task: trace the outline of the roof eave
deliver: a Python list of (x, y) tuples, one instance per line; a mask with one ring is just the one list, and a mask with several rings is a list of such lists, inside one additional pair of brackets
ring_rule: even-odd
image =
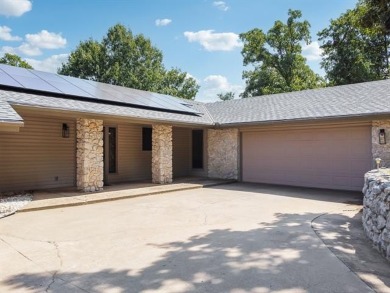
[(361, 118), (372, 119), (381, 119), (385, 118), (390, 119), (390, 112), (386, 112), (384, 113), (366, 113), (350, 115), (339, 115), (335, 116), (317, 117), (298, 118), (288, 119), (275, 120), (259, 121), (242, 122), (222, 123), (216, 123), (215, 125), (221, 128), (243, 127), (248, 126), (262, 125), (283, 124), (302, 122), (328, 121), (337, 120), (344, 120)]

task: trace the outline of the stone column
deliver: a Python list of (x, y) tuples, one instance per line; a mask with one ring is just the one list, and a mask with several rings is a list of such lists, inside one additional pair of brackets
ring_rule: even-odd
[(239, 133), (238, 129), (234, 128), (227, 129), (208, 129), (208, 177), (212, 178), (227, 179), (238, 179), (239, 175)]
[[(374, 163), (375, 158), (379, 158), (382, 159), (381, 166), (386, 167), (390, 167), (390, 120), (376, 120), (372, 122), (372, 148), (373, 162), (373, 166), (376, 167)], [(379, 133), (380, 129), (385, 129), (386, 139), (386, 144), (379, 144)]]
[(173, 172), (172, 161), (172, 155), (173, 151), (172, 142), (172, 126), (166, 125), (153, 125), (152, 136), (152, 177), (153, 183), (164, 184), (168, 183), (172, 183)]
[(101, 191), (103, 188), (103, 176), (104, 172), (103, 155), (103, 120), (85, 119), (77, 119), (77, 188), (85, 192)]

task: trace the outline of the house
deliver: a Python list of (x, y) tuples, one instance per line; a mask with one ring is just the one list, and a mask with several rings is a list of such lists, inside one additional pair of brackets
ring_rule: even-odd
[(380, 157), (383, 165), (390, 166), (390, 80), (380, 81), (212, 103), (203, 103), (178, 99), (174, 97), (26, 69), (0, 65), (0, 192), (14, 190), (25, 190), (77, 186), (80, 190), (89, 191), (101, 190), (105, 185), (142, 180), (151, 180), (156, 183), (169, 183), (181, 176), (204, 176), (253, 182), (347, 190), (362, 190), (364, 173), (374, 167), (374, 158)]

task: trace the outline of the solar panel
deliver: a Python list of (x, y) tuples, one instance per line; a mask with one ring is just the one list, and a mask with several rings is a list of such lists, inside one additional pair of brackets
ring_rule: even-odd
[(81, 99), (85, 99), (108, 103), (122, 104), (135, 107), (147, 108), (156, 110), (169, 111), (192, 114), (198, 114), (200, 113), (188, 107), (186, 103), (177, 98), (166, 95), (159, 94), (118, 86), (56, 74), (0, 64), (0, 85), (22, 89), (54, 94), (66, 95), (73, 98), (78, 97)]
[(142, 99), (142, 98), (136, 95), (130, 95), (126, 88), (102, 83), (98, 83), (101, 90), (105, 91), (111, 94), (115, 99), (115, 100), (123, 103), (127, 103), (145, 106), (145, 107), (149, 106)]
[(92, 95), (91, 95), (77, 87), (71, 83), (67, 81), (60, 76), (58, 75), (40, 71), (35, 71), (35, 69), (32, 73), (44, 80), (45, 80), (55, 87), (63, 93), (67, 95), (86, 97), (91, 97), (92, 99)]
[(23, 68), (19, 67), (12, 66), (1, 64), (0, 67), (3, 71), (12, 76), (15, 75), (26, 76), (28, 77), (32, 75), (33, 74), (29, 72), (28, 69)]
[(18, 67), (8, 66), (2, 66), (1, 69), (17, 82), (24, 88), (43, 91), (55, 93), (60, 93), (60, 91), (59, 90), (35, 75), (31, 73), (28, 69)]
[(3, 71), (0, 68), (0, 80), (1, 84), (8, 86), (15, 87), (20, 87), (21, 85), (7, 74)]

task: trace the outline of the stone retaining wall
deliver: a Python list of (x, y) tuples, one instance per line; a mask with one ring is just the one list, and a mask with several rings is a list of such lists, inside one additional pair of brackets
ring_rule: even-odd
[(239, 133), (238, 129), (234, 128), (228, 129), (208, 129), (208, 177), (212, 178), (227, 179), (238, 179), (239, 173)]
[(379, 251), (390, 261), (390, 169), (380, 169), (380, 171), (376, 170), (373, 170), (365, 174), (365, 184), (363, 189), (364, 197), (363, 220), (363, 225), (365, 233), (369, 239), (373, 242), (375, 248)]
[(85, 192), (91, 192), (103, 190), (103, 176), (104, 172), (103, 155), (103, 120), (87, 119), (77, 119), (77, 188)]

